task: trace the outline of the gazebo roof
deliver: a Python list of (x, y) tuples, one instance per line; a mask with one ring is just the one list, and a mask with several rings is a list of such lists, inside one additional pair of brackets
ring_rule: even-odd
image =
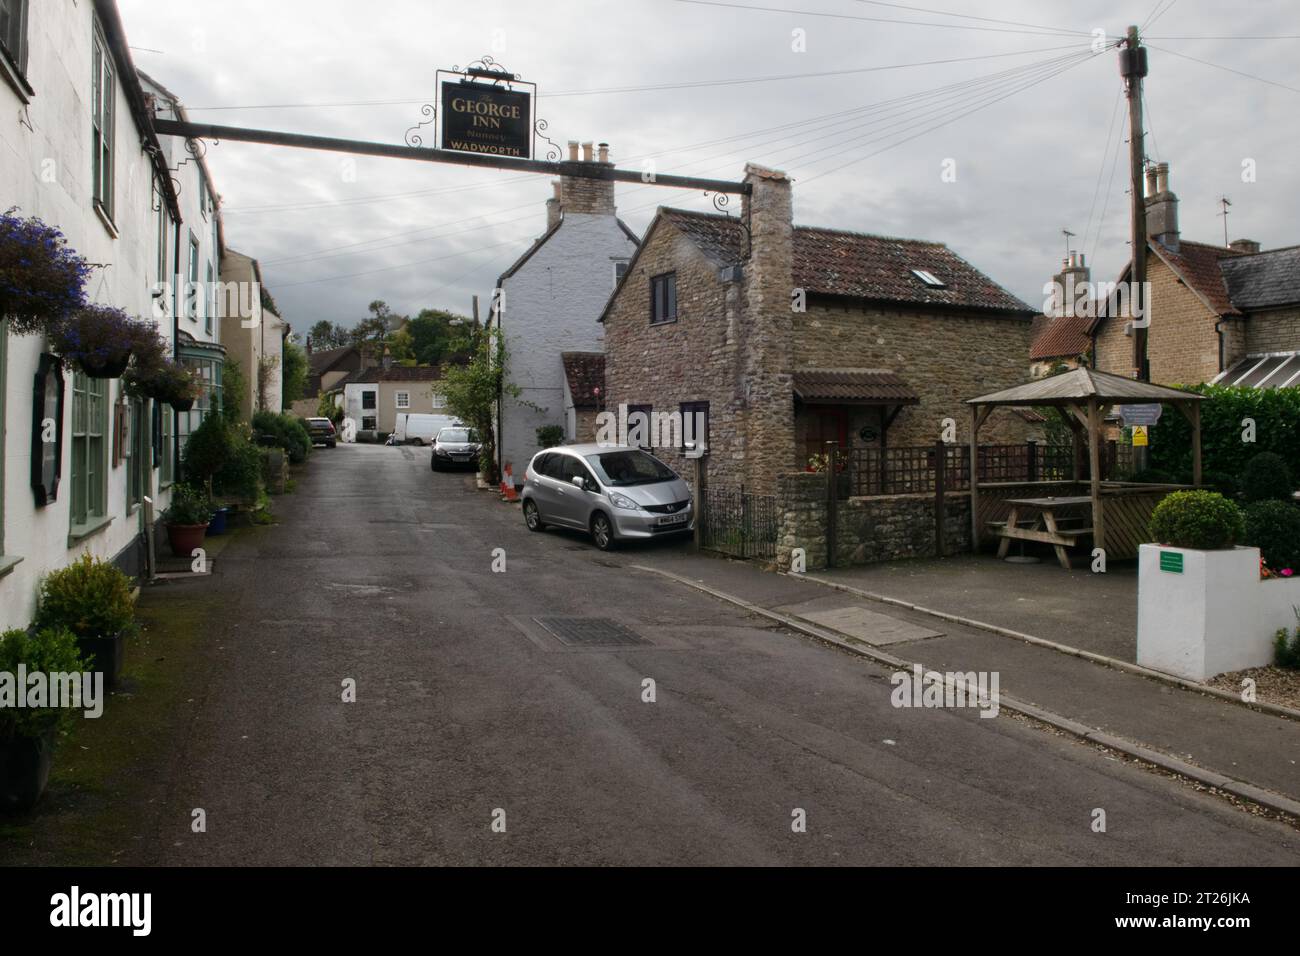
[(1204, 396), (1193, 393), (1082, 367), (1064, 373), (967, 400), (969, 405), (1074, 405), (1095, 398), (1100, 404), (1203, 401)]

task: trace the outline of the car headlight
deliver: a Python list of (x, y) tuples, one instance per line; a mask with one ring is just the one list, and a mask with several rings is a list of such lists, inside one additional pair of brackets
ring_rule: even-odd
[(639, 510), (640, 506), (635, 502), (625, 496), (615, 492), (609, 492), (609, 499), (613, 505), (617, 508), (625, 510)]

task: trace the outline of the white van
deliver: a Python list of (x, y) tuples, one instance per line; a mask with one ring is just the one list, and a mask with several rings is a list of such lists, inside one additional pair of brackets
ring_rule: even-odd
[(443, 428), (461, 424), (455, 416), (419, 413), (400, 413), (397, 417), (394, 435), (396, 444), (406, 444), (411, 443), (419, 445), (432, 444), (439, 431)]

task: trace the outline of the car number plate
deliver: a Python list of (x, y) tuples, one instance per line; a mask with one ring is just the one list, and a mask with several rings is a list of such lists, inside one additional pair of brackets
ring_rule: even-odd
[(664, 516), (657, 518), (657, 524), (662, 525), (669, 525), (685, 523), (689, 517), (686, 513)]

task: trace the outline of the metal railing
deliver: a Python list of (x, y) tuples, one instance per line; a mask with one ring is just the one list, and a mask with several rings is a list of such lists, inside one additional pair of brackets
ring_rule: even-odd
[(776, 496), (751, 493), (744, 490), (708, 487), (703, 494), (703, 507), (698, 514), (701, 524), (700, 547), (741, 558), (774, 562), (776, 558), (776, 546), (780, 516), (778, 510)]

